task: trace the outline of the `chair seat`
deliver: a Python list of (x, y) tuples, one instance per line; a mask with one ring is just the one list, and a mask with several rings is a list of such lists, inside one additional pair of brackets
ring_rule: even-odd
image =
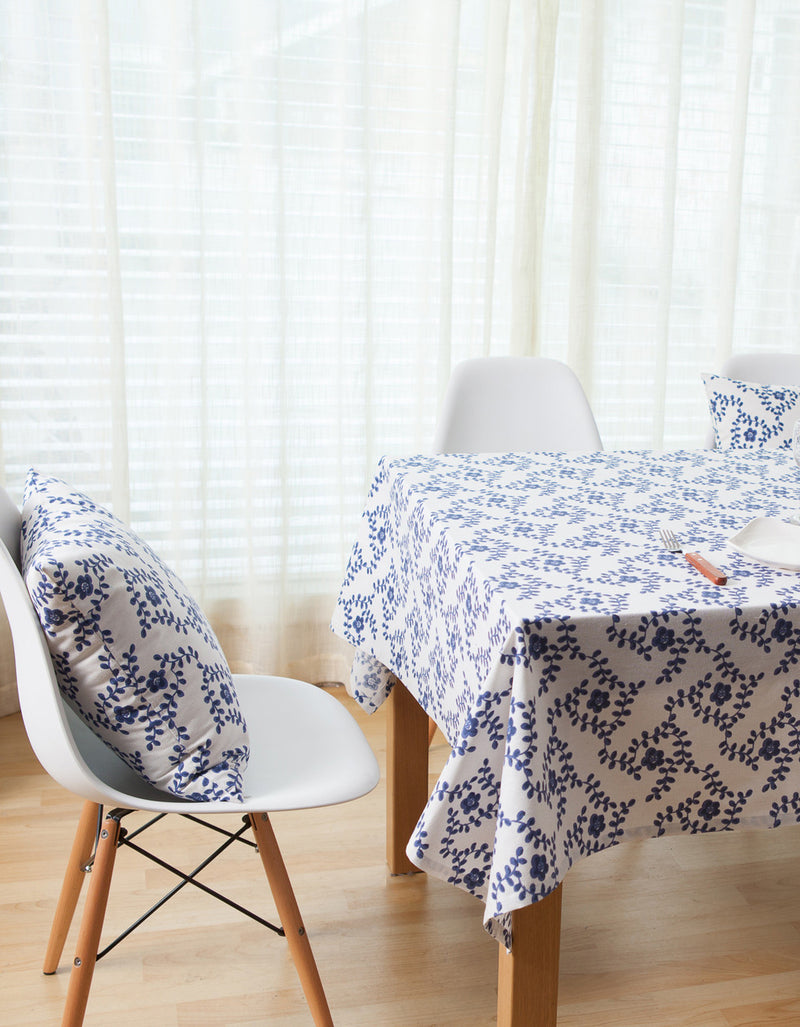
[(234, 675), (234, 680), (241, 707), (247, 722), (251, 745), (249, 762), (244, 775), (244, 801), (187, 801), (155, 789), (131, 770), (70, 711), (68, 717), (72, 733), (82, 756), (95, 778), (96, 789), (85, 788), (83, 797), (105, 805), (132, 807), (152, 812), (227, 813), (269, 812), (329, 805), (352, 800), (371, 790), (380, 778), (376, 759), (356, 722), (338, 700), (321, 688), (299, 680), (263, 675)]

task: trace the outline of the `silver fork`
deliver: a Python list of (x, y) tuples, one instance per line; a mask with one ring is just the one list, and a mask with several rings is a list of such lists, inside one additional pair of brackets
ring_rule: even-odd
[[(727, 576), (699, 554), (695, 552), (690, 552), (685, 554), (687, 561), (714, 584), (723, 585), (727, 583)], [(684, 553), (682, 547), (673, 531), (667, 527), (660, 527), (659, 532), (664, 547), (671, 553)]]

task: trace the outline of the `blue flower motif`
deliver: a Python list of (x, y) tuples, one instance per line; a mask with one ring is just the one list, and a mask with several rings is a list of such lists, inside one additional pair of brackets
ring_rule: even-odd
[(666, 651), (674, 644), (675, 636), (674, 630), (661, 624), (655, 633), (653, 643), (658, 650), (662, 652)]
[(541, 855), (533, 855), (531, 859), (531, 878), (538, 880), (544, 880), (547, 875), (548, 869), (548, 862), (545, 856)]
[(602, 814), (594, 813), (590, 818), (588, 829), (589, 834), (593, 837), (598, 838), (605, 828), (606, 823), (605, 818)]
[(478, 794), (474, 792), (470, 792), (462, 798), (460, 805), (462, 811), (466, 814), (473, 812), (480, 807), (480, 798)]
[(150, 691), (155, 692), (165, 690), (169, 685), (166, 673), (163, 669), (156, 669), (149, 672), (147, 679), (147, 686)]
[(130, 725), (136, 722), (137, 716), (137, 712), (135, 708), (131, 706), (114, 706), (114, 718), (117, 723)]
[(46, 627), (59, 627), (64, 623), (66, 618), (60, 609), (52, 607), (47, 607), (43, 609), (43, 617)]
[(464, 722), (461, 733), (462, 738), (466, 739), (477, 736), (480, 728), (480, 724), (478, 718), (475, 716), (469, 716)]
[(487, 877), (485, 871), (478, 868), (472, 868), (463, 878), (464, 886), (470, 891), (475, 891), (481, 889)]
[(527, 644), (528, 653), (533, 660), (539, 659), (548, 651), (548, 643), (545, 637), (532, 633), (529, 637)]
[(720, 808), (720, 803), (711, 799), (706, 799), (703, 803), (699, 810), (699, 815), (707, 822), (711, 820), (719, 814)]
[(76, 592), (81, 599), (87, 599), (94, 591), (92, 580), (89, 575), (78, 575), (76, 582)]
[(731, 686), (727, 683), (719, 682), (716, 685), (712, 693), (711, 698), (719, 707), (730, 699), (732, 692)]
[(655, 770), (664, 763), (664, 751), (651, 746), (647, 750), (643, 758), (643, 766), (650, 770)]
[(600, 689), (595, 688), (592, 692), (587, 704), (591, 710), (596, 713), (600, 713), (609, 706), (610, 702), (609, 693)]
[(789, 639), (793, 632), (793, 625), (787, 619), (782, 618), (777, 620), (772, 632), (771, 637), (778, 642), (783, 643)]
[(759, 754), (764, 760), (769, 760), (778, 754), (781, 748), (779, 742), (773, 738), (768, 738), (763, 741)]

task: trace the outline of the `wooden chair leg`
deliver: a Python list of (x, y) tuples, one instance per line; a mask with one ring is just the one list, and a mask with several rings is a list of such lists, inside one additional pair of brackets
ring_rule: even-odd
[(87, 800), (83, 805), (55, 912), (43, 965), (43, 973), (52, 974), (56, 972), (77, 904), (84, 878), (86, 874), (85, 868), (91, 857), (94, 846), (100, 805)]
[(429, 747), (432, 743), (437, 730), (437, 725), (435, 721), (431, 718), (429, 718), (428, 725), (428, 741)]
[(81, 1027), (84, 1016), (96, 960), (116, 854), (120, 829), (119, 820), (107, 815), (102, 825), (76, 946), (76, 952), (71, 971), (62, 1023), (62, 1027)]
[(319, 1027), (333, 1027), (333, 1023), (325, 994), (306, 932), (280, 850), (267, 813), (250, 814), (250, 820), (259, 851), (299, 978), (315, 1024)]

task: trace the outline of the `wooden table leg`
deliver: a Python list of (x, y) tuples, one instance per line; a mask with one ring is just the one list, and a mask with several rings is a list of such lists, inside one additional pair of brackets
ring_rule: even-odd
[(556, 1027), (562, 890), (560, 886), (542, 900), (512, 914), (512, 952), (508, 952), (501, 945), (498, 969), (498, 1027)]
[(419, 868), (410, 862), (405, 852), (406, 846), (429, 797), (428, 776), (428, 717), (416, 700), (400, 681), (395, 682), (388, 703), (387, 728), (387, 860), (391, 874), (419, 873)]

